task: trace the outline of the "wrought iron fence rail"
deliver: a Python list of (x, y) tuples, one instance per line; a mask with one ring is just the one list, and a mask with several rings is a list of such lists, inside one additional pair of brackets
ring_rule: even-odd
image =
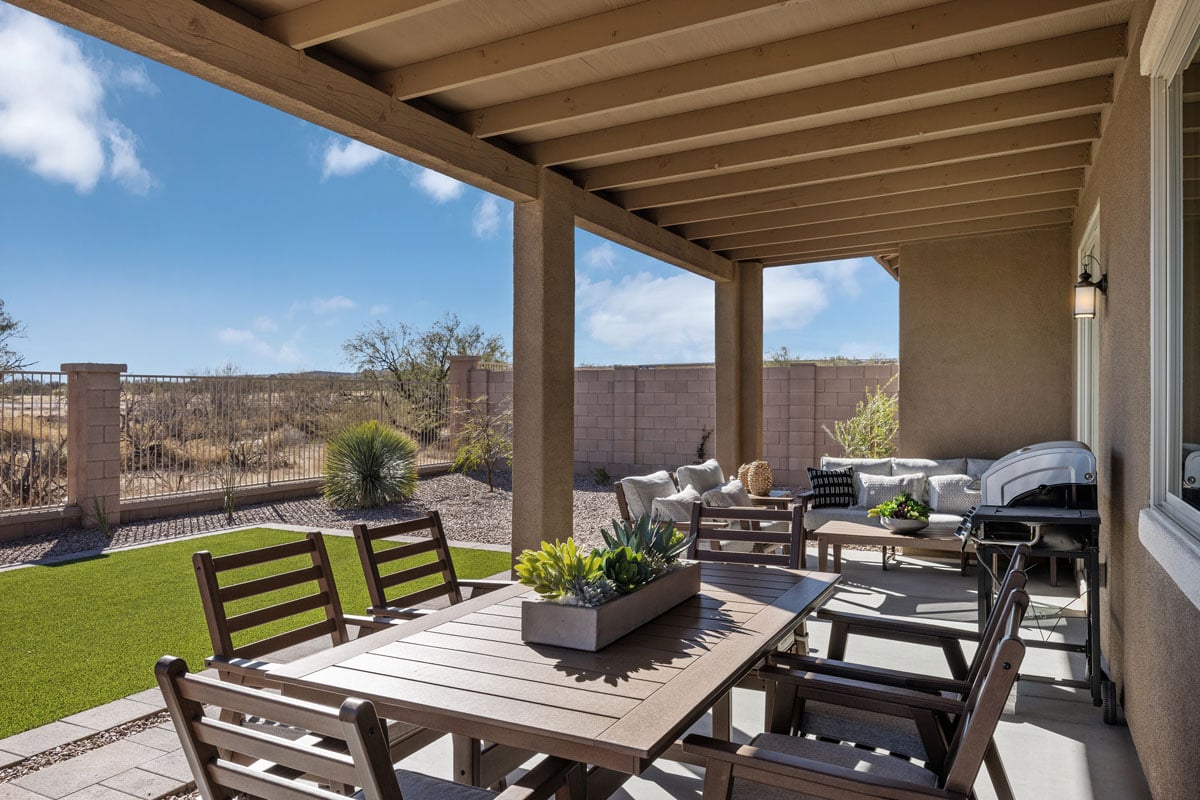
[(0, 511), (30, 510), (65, 506), (67, 497), (67, 387), (65, 374), (60, 372), (28, 371), (0, 372)]

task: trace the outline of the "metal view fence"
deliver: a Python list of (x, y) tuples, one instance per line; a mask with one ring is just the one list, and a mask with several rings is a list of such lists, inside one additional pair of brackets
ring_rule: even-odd
[(65, 374), (55, 372), (40, 372), (19, 371), (0, 373), (0, 510), (29, 509), (65, 505), (67, 493), (67, 391)]
[(442, 464), (453, 459), (449, 439), (449, 390), (445, 384), (409, 384), (399, 386), (361, 379), (292, 377), (124, 375), (121, 384), (121, 499), (134, 499), (203, 491), (279, 484), (321, 477), (324, 465), (325, 442), (333, 434), (353, 424), (375, 419), (405, 431), (419, 443), (419, 466)]

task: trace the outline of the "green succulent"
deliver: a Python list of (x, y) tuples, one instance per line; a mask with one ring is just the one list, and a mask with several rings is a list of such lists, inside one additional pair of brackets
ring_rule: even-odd
[(618, 592), (614, 584), (606, 577), (601, 574), (583, 578), (574, 578), (569, 581), (569, 595), (577, 605), (595, 608), (617, 596)]
[(673, 521), (652, 520), (648, 514), (644, 514), (635, 521), (628, 522), (612, 520), (612, 532), (601, 528), (601, 534), (608, 548), (613, 551), (625, 546), (634, 552), (648, 555), (658, 571), (678, 560), (681, 555), (686, 552), (695, 535), (686, 535), (677, 529)]
[(542, 543), (540, 550), (526, 550), (518, 557), (515, 569), (520, 583), (531, 587), (541, 595), (549, 599), (557, 599), (573, 596), (575, 591), (589, 581), (604, 577), (602, 556), (597, 552), (585, 553), (580, 551), (571, 537), (564, 542)]
[(612, 582), (618, 592), (628, 593), (647, 583), (655, 577), (655, 571), (645, 554), (637, 552), (626, 546), (610, 550), (603, 557), (603, 572), (605, 577)]
[(928, 521), (930, 509), (912, 496), (910, 492), (904, 492), (868, 510), (868, 517), (886, 517), (896, 519), (906, 519), (924, 521)]

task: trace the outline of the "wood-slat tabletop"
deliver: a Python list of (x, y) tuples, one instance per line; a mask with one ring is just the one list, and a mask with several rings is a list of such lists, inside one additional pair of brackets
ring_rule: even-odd
[(839, 575), (773, 567), (704, 563), (701, 593), (596, 653), (522, 643), (520, 632), (520, 603), (537, 596), (520, 584), (488, 593), (421, 618), (287, 664), (272, 672), (287, 694), (332, 702), (351, 695), (373, 700), (382, 716), (634, 774), (641, 772), (832, 594)]

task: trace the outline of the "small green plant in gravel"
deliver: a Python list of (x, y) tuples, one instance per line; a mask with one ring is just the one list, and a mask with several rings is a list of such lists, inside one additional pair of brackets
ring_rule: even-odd
[(324, 497), (336, 508), (372, 508), (410, 499), (415, 493), (417, 486), (416, 462), (418, 447), (412, 438), (394, 429), (372, 420), (349, 428), (331, 438), (327, 444), (326, 453)]
[(455, 458), (451, 468), (458, 472), (468, 472), (483, 468), (486, 473), (489, 491), (494, 491), (494, 473), (512, 460), (512, 407), (506, 403), (499, 404), (494, 408), (490, 407), (487, 396), (481, 396), (470, 401), (456, 412), (459, 420), (460, 430), (455, 440)]
[(591, 469), (591, 474), (594, 481), (598, 486), (609, 486), (612, 482), (612, 477), (605, 466), (596, 466)]

